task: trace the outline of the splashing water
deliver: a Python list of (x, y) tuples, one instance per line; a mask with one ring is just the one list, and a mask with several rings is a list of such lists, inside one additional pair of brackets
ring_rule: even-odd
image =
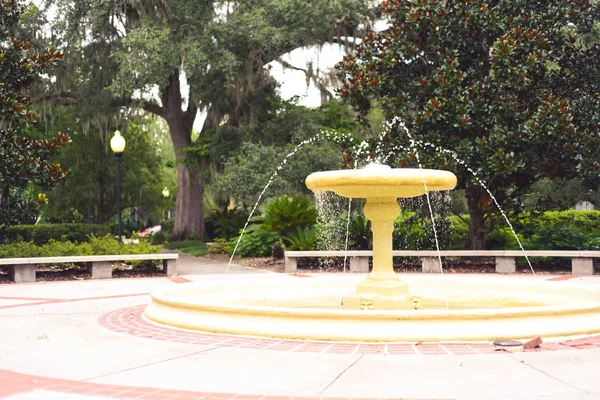
[(303, 141), (298, 144), (297, 147), (285, 156), (282, 162), (272, 174), (258, 197), (247, 220), (244, 225), (241, 232), (225, 270), (226, 275), (232, 263), (238, 247), (250, 221), (254, 214), (264, 194), (270, 186), (274, 179), (285, 165), (288, 159), (293, 156), (304, 146), (308, 144), (312, 144), (320, 140), (326, 139), (338, 142), (344, 139), (353, 142), (354, 139), (350, 136), (343, 133), (336, 135), (335, 132), (328, 130), (321, 130), (318, 134), (311, 138)]
[(352, 198), (348, 198), (348, 215), (346, 227), (345, 251), (344, 258), (343, 269), (343, 273), (346, 273), (347, 258), (348, 258), (347, 254), (348, 250), (349, 237), (350, 221)]
[[(426, 182), (424, 173), (422, 173), (422, 180), (424, 188), (431, 219), (435, 242), (438, 260), (441, 274), (444, 274), (443, 266), (436, 225), (434, 215), (428, 188)], [(420, 170), (423, 170), (418, 151), (416, 144), (412, 136), (409, 131), (399, 117), (396, 117), (387, 125), (391, 128), (394, 124), (398, 124), (405, 131), (409, 138), (411, 145), (415, 152), (417, 162)], [(450, 310), (448, 296), (446, 291), (445, 301), (447, 310)]]
[(536, 274), (533, 267), (519, 238), (515, 231), (513, 226), (495, 197), (483, 182), (477, 175), (477, 173), (462, 160), (458, 158), (456, 154), (450, 150), (436, 146), (434, 144), (418, 140), (414, 141), (420, 145), (432, 148), (437, 152), (450, 154), (455, 161), (465, 167), (488, 194), (500, 212), (502, 216), (511, 230), (531, 270), (534, 277)]

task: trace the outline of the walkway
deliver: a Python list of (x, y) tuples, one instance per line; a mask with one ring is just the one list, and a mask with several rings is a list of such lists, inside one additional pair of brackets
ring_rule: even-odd
[[(0, 285), (0, 396), (10, 400), (154, 399), (259, 399), (324, 398), (482, 399), (600, 400), (600, 336), (564, 343), (545, 343), (542, 351), (513, 354), (495, 351), (489, 344), (390, 344), (386, 345), (283, 340), (240, 337), (192, 332), (157, 326), (144, 320), (140, 315), (152, 291), (190, 281), (258, 279), (268, 274), (270, 279), (301, 279), (296, 276), (279, 275), (235, 266), (225, 275), (205, 274), (224, 270), (224, 265), (207, 260), (183, 257), (183, 270), (190, 274), (172, 278), (151, 278)], [(600, 276), (573, 279), (600, 284)], [(526, 277), (522, 279), (550, 279), (546, 277)]]

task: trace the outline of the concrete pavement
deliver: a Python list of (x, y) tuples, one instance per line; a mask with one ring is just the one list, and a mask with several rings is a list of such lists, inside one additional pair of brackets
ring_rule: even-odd
[[(491, 399), (590, 400), (600, 398), (600, 339), (594, 338), (567, 349), (514, 354), (491, 351), (487, 344), (472, 347), (477, 352), (438, 351), (403, 354), (369, 354), (353, 344), (352, 351), (337, 354), (323, 350), (329, 345), (319, 346), (301, 341), (282, 341), (207, 334), (160, 327), (139, 319), (139, 310), (149, 302), (149, 292), (187, 281), (212, 281), (218, 284), (224, 280), (267, 278), (285, 280), (302, 279), (297, 277), (254, 270), (235, 265), (225, 276), (223, 263), (184, 257), (180, 271), (190, 272), (178, 279), (152, 278), (57, 282), (0, 285), (0, 397), (12, 400), (64, 399), (69, 400), (120, 398), (169, 399), (260, 399), (320, 398)], [(600, 285), (600, 276), (574, 279)], [(522, 279), (553, 279), (546, 276)], [(220, 271), (215, 276), (207, 271)]]

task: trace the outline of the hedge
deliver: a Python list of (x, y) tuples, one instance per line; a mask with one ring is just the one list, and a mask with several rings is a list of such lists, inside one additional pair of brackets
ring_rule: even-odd
[(56, 241), (87, 242), (91, 236), (100, 237), (104, 236), (109, 233), (107, 225), (89, 224), (39, 224), (37, 225), (16, 225), (7, 228), (4, 235), (5, 242), (14, 242), (18, 241), (33, 242), (38, 245), (46, 244), (52, 239)]
[[(116, 239), (108, 235), (103, 237), (91, 237), (89, 242), (78, 243), (66, 241), (58, 241), (51, 239), (46, 243), (42, 245), (38, 245), (33, 242), (19, 241), (0, 245), (0, 258), (52, 257), (61, 256), (105, 255), (151, 254), (158, 254), (161, 250), (161, 246), (154, 246), (145, 241), (138, 243), (119, 244)], [(134, 261), (130, 263), (135, 266), (149, 263), (145, 261)]]

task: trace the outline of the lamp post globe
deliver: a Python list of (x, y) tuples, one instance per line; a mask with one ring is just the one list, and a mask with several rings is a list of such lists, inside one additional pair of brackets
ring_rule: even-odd
[(163, 197), (168, 198), (170, 194), (170, 192), (167, 187), (165, 187), (162, 192)]
[(118, 218), (118, 241), (120, 245), (122, 242), (122, 227), (121, 204), (121, 172), (120, 174), (121, 159), (126, 146), (126, 142), (119, 130), (116, 130), (113, 137), (111, 138), (110, 143), (111, 148), (115, 155), (117, 163), (117, 196)]

